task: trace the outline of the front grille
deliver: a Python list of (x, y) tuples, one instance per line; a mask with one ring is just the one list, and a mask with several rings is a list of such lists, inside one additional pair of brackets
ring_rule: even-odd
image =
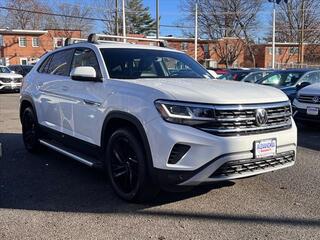
[(298, 101), (300, 102), (307, 103), (320, 104), (320, 95), (317, 96), (313, 95), (301, 95), (298, 97)]
[(278, 155), (274, 157), (271, 157), (259, 159), (250, 159), (242, 160), (230, 161), (224, 164), (210, 176), (211, 178), (220, 177), (228, 177), (236, 175), (238, 176), (242, 174), (255, 172), (256, 171), (262, 170), (269, 169), (292, 162), (293, 162), (295, 158), (295, 154), (294, 150), (289, 152), (283, 153)]
[(13, 78), (13, 82), (16, 83), (21, 83), (22, 82), (22, 78)]
[[(217, 135), (221, 136), (225, 136), (244, 135), (253, 134), (264, 133), (282, 130), (290, 128), (292, 124), (291, 121), (291, 108), (290, 103), (286, 102), (279, 103), (272, 104), (250, 105), (222, 106), (215, 106), (215, 120), (196, 126), (201, 130)], [(256, 114), (257, 116), (257, 111), (262, 109), (266, 110), (267, 116), (266, 122), (262, 124), (258, 124)]]
[(4, 83), (12, 83), (10, 82), (17, 83), (21, 83), (22, 82), (22, 78), (0, 78), (0, 81)]

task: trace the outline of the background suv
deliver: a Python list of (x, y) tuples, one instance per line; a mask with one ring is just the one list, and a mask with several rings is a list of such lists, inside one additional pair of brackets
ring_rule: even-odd
[(316, 83), (308, 86), (300, 90), (297, 95), (297, 98), (294, 100), (293, 105), (295, 119), (296, 119), (303, 122), (315, 122), (319, 123), (320, 121), (320, 83)]
[(9, 68), (4, 66), (0, 66), (0, 91), (19, 91), (20, 89), (23, 76), (19, 74), (13, 73)]
[(182, 52), (161, 47), (114, 43), (104, 43), (91, 41), (74, 44), (46, 54), (25, 78), (21, 93), (20, 115), (25, 146), (31, 152), (38, 150), (40, 146), (46, 146), (89, 166), (105, 169), (114, 190), (121, 198), (130, 201), (144, 201), (155, 195), (160, 187), (167, 188), (198, 185), (202, 183), (227, 180), (250, 176), (291, 166), (295, 163), (297, 136), (296, 127), (291, 115), (291, 106), (286, 95), (279, 90), (265, 86), (228, 81), (213, 80), (207, 71), (198, 63)]

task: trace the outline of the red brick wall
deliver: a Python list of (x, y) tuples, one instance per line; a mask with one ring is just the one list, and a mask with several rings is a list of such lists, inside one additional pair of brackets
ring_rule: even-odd
[[(12, 33), (2, 34), (3, 38), (4, 45), (1, 50), (1, 57), (8, 58), (10, 64), (20, 64), (20, 59), (25, 58), (29, 59), (34, 58), (36, 59), (41, 57), (45, 53), (54, 49), (54, 37), (71, 37), (80, 38), (82, 32), (77, 30), (75, 31), (51, 30), (48, 30), (47, 34), (38, 35), (30, 34), (22, 34)], [(26, 37), (27, 43), (27, 47), (19, 47), (19, 37)], [(39, 37), (39, 47), (32, 47), (32, 37)]]

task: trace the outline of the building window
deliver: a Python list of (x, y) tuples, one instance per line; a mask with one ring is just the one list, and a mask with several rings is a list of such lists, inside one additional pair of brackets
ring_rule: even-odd
[(33, 37), (32, 40), (32, 46), (35, 47), (39, 47), (40, 43), (39, 37)]
[(188, 42), (181, 42), (181, 46), (180, 47), (182, 51), (187, 51), (188, 49)]
[(204, 44), (203, 47), (204, 51), (204, 55), (205, 59), (210, 59), (210, 57), (209, 44)]
[[(282, 48), (278, 47), (276, 47), (275, 50), (275, 54), (277, 55), (281, 55), (282, 53)], [(270, 54), (271, 56), (273, 52), (273, 48), (272, 47), (268, 47), (269, 56)]]
[(28, 63), (28, 59), (26, 58), (20, 58), (20, 64), (23, 65), (27, 65)]
[(290, 54), (295, 55), (293, 54), (298, 54), (299, 50), (298, 47), (290, 47)]
[(3, 35), (0, 35), (0, 47), (4, 46), (4, 44)]
[(65, 38), (54, 38), (54, 48), (60, 48), (64, 46), (64, 44)]
[(27, 41), (26, 37), (19, 37), (19, 47), (26, 47), (27, 45)]

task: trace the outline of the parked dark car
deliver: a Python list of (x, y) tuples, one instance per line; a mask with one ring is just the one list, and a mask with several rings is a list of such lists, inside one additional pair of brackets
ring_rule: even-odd
[(274, 70), (259, 70), (252, 72), (247, 75), (243, 78), (242, 79), (241, 81), (246, 82), (255, 83), (257, 82), (261, 79), (274, 72)]
[(297, 91), (306, 86), (311, 84), (320, 82), (320, 70), (300, 69), (292, 69), (290, 70), (277, 70), (258, 81), (257, 83), (276, 87), (280, 89), (286, 94), (292, 102), (296, 96)]
[(9, 68), (12, 72), (13, 71), (18, 74), (22, 75), (23, 77), (29, 73), (33, 67), (32, 65), (10, 65)]
[(225, 74), (221, 75), (218, 79), (225, 80), (231, 80), (240, 81), (249, 74), (253, 72), (258, 71), (257, 69), (229, 69)]

